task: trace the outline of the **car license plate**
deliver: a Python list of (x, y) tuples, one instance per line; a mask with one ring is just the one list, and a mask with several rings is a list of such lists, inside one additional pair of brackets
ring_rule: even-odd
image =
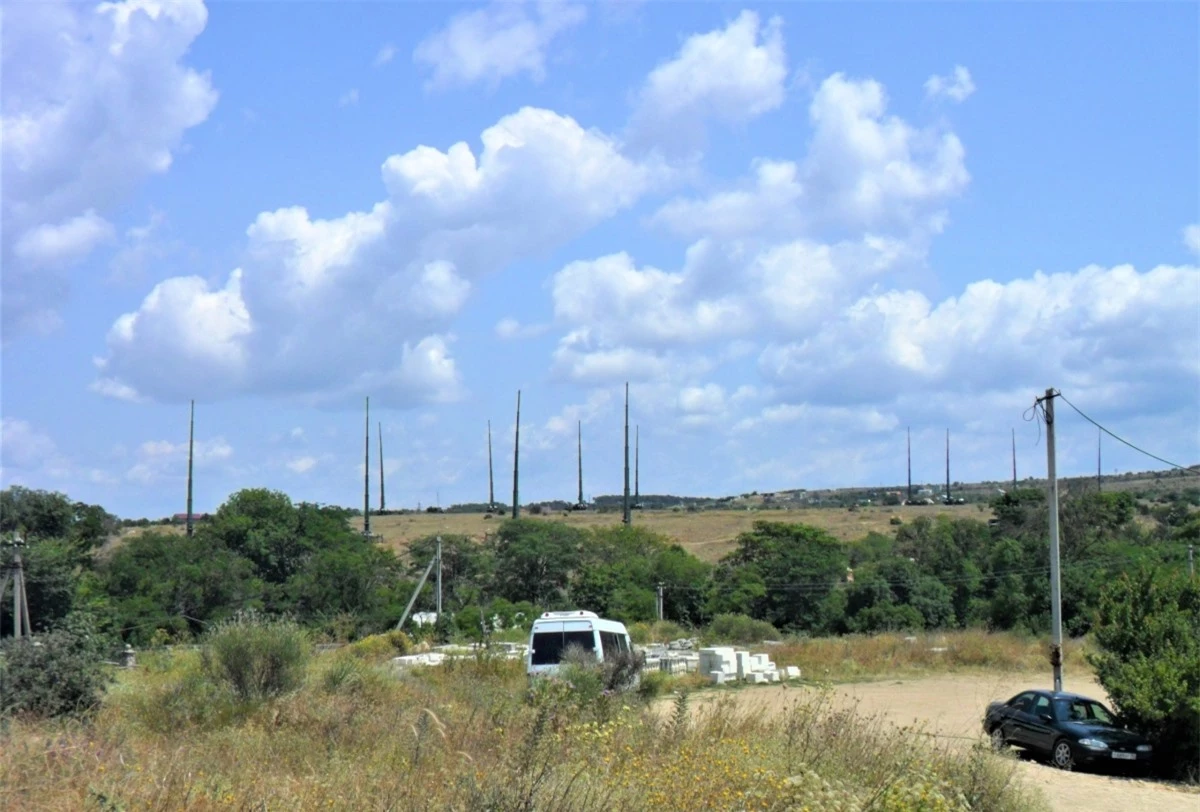
[(1115, 759), (1128, 760), (1136, 760), (1136, 753), (1118, 752), (1113, 752), (1111, 756)]

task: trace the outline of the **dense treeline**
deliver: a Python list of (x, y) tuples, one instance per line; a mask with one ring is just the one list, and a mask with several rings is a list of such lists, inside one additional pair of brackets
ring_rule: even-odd
[[(660, 584), (666, 618), (688, 625), (703, 625), (719, 614), (738, 614), (769, 622), (782, 631), (816, 634), (972, 627), (1044, 631), (1050, 622), (1046, 500), (1042, 491), (1017, 490), (994, 501), (992, 522), (941, 515), (900, 525), (893, 536), (873, 534), (849, 545), (814, 527), (762, 521), (737, 539), (737, 548), (714, 566), (700, 561), (670, 539), (637, 526), (584, 529), (540, 518), (503, 521), (483, 544), (464, 537), (443, 536), (444, 604), (463, 633), (478, 633), (495, 619), (508, 626), (544, 609), (583, 607), (629, 622), (654, 619)], [(14, 487), (0, 493), (0, 532), (23, 531), (31, 614), (38, 629), (48, 630), (75, 612), (91, 614), (101, 628), (137, 645), (153, 639), (186, 639), (213, 622), (247, 609), (289, 614), (330, 638), (352, 638), (394, 626), (435, 547), (434, 537), (417, 540), (404, 560), (350, 529), (345, 509), (292, 502), (285, 494), (257, 488), (237, 492), (190, 537), (146, 530), (105, 546), (121, 523), (101, 507), (73, 502), (63, 495)], [(1147, 506), (1126, 493), (1090, 493), (1067, 497), (1062, 506), (1062, 579), (1066, 630), (1073, 635), (1088, 633), (1097, 616), (1102, 588), (1119, 574), (1145, 567), (1185, 568), (1186, 544), (1200, 539), (1200, 516), (1184, 498)], [(416, 606), (431, 609), (429, 593)]]

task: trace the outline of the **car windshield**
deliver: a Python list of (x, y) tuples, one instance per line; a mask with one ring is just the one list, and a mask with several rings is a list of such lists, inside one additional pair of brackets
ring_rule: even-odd
[(1098, 702), (1092, 700), (1077, 698), (1055, 700), (1055, 716), (1062, 721), (1110, 725), (1114, 722), (1112, 715), (1105, 707)]

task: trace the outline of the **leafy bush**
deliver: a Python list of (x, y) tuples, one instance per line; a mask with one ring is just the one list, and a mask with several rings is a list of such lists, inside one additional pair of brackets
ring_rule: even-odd
[(5, 639), (0, 645), (0, 716), (14, 714), (42, 717), (75, 716), (88, 712), (97, 705), (103, 690), (110, 678), (110, 669), (102, 662), (104, 643), (86, 630), (74, 631), (59, 630), (33, 638)]
[(388, 633), (377, 635), (372, 635), (350, 644), (346, 649), (347, 653), (359, 659), (376, 662), (407, 654), (412, 650), (413, 644), (409, 636), (402, 631), (394, 630)]
[(1099, 650), (1089, 657), (1101, 683), (1128, 724), (1152, 738), (1159, 769), (1180, 777), (1200, 778), (1200, 644), (1200, 584), (1179, 574), (1145, 569), (1133, 577), (1123, 576), (1102, 593), (1094, 637)]
[(705, 637), (716, 641), (746, 644), (758, 643), (764, 640), (780, 640), (780, 632), (770, 623), (739, 614), (723, 614), (715, 617), (708, 628)]
[(302, 684), (311, 649), (305, 632), (292, 621), (284, 619), (268, 619), (252, 614), (243, 614), (214, 628), (207, 637), (202, 652), (203, 671), (215, 681), (227, 685), (239, 699), (250, 700), (279, 696), (296, 689)]

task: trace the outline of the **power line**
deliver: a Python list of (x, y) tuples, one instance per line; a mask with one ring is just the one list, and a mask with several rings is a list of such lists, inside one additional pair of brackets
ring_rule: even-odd
[(1124, 439), (1090, 417), (1068, 400), (1059, 390), (1056, 395), (1083, 418), (1094, 425), (1103, 432), (1120, 442), (1144, 455), (1190, 474), (1200, 476), (1200, 471), (1175, 463), (1145, 450)]

